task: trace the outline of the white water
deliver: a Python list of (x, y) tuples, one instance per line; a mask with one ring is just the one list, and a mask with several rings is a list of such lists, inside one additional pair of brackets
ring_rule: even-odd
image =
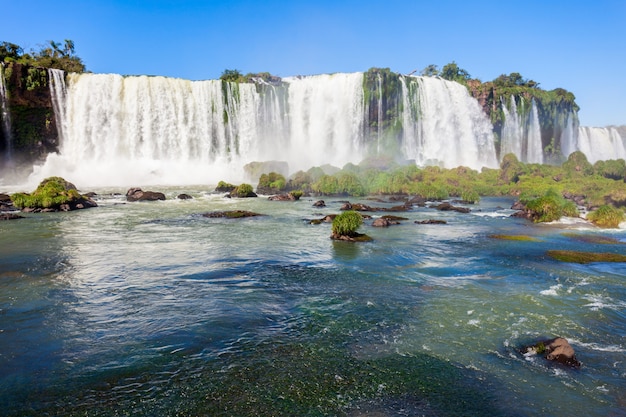
[[(440, 165), (447, 168), (466, 166), (475, 169), (486, 167), (496, 167), (497, 163), (492, 126), (479, 104), (469, 93), (465, 87), (460, 84), (433, 77), (405, 77), (408, 79), (403, 81), (404, 127), (403, 151), (408, 159), (414, 159), (418, 165)], [(406, 84), (414, 79), (419, 85), (415, 93), (418, 97), (411, 97)], [(420, 110), (417, 118), (410, 117), (411, 101), (417, 101)]]
[(567, 158), (569, 155), (577, 150), (577, 136), (578, 124), (576, 115), (574, 113), (570, 113), (567, 118), (565, 129), (562, 131), (560, 139), (561, 149), (562, 155)]
[(579, 127), (578, 131), (578, 135), (576, 143), (576, 150), (580, 150), (586, 155), (589, 162), (594, 163), (599, 160), (622, 159), (626, 159), (626, 147), (625, 142), (626, 138), (622, 138), (617, 129), (613, 127)]
[(0, 63), (0, 116), (2, 123), (2, 130), (6, 143), (5, 157), (7, 161), (11, 161), (12, 155), (12, 147), (11, 118), (9, 109), (7, 92), (5, 79), (4, 76), (4, 64)]
[(536, 102), (532, 99), (530, 111), (526, 117), (524, 98), (520, 98), (520, 111), (513, 95), (510, 97), (510, 106), (507, 106), (505, 100), (501, 100), (501, 105), (505, 118), (501, 136), (501, 157), (512, 152), (521, 162), (534, 163), (543, 163), (543, 149), (541, 137), (541, 129)]
[[(287, 161), (291, 173), (326, 164), (342, 167), (347, 163), (358, 163), (367, 156), (368, 142), (377, 141), (374, 148), (381, 152), (382, 114), (377, 115), (378, 128), (370, 138), (366, 133), (368, 113), (364, 102), (363, 73), (339, 74), (286, 78), (282, 86), (223, 83), (219, 80), (199, 81), (141, 76), (125, 77), (113, 74), (69, 74), (66, 87), (61, 72), (51, 71), (51, 85), (61, 140), (60, 152), (49, 156), (44, 165), (35, 168), (29, 182), (36, 184), (45, 176), (59, 175), (90, 186), (166, 184), (214, 184), (221, 180), (236, 182), (244, 179), (243, 165), (249, 162), (273, 160)], [(419, 165), (436, 164), (450, 168), (462, 165), (477, 169), (497, 166), (492, 127), (479, 105), (462, 85), (436, 78), (420, 77), (402, 77), (405, 107), (400, 143), (404, 159), (413, 159)]]
[(541, 137), (541, 130), (536, 103), (534, 98), (531, 103), (531, 110), (529, 117), (527, 136), (527, 154), (526, 161), (530, 163), (543, 163), (543, 149)]

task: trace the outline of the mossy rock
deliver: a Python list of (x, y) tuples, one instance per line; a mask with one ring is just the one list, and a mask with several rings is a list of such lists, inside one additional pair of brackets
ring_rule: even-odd
[(507, 240), (518, 241), (522, 241), (539, 242), (540, 240), (536, 238), (530, 236), (524, 235), (510, 235), (496, 234), (492, 234), (487, 237), (494, 239)]
[(42, 210), (51, 211), (65, 211), (98, 206), (95, 202), (89, 198), (81, 195), (73, 184), (60, 177), (50, 177), (43, 180), (33, 193), (15, 193), (11, 197), (14, 206), (23, 210), (32, 211)]
[(238, 186), (230, 192), (229, 196), (232, 197), (240, 198), (244, 198), (257, 197), (257, 194), (253, 191), (253, 187), (249, 184), (244, 183)]
[(591, 221), (595, 225), (602, 228), (618, 228), (620, 223), (624, 221), (626, 217), (623, 210), (609, 205), (604, 205), (591, 212), (587, 216), (587, 220)]
[(564, 250), (551, 250), (547, 252), (548, 256), (560, 261), (567, 262), (585, 264), (597, 262), (608, 262), (619, 263), (626, 262), (626, 255), (610, 253), (600, 253)]

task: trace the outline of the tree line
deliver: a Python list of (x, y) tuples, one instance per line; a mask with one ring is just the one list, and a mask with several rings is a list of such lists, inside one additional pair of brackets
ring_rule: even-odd
[(63, 43), (50, 40), (45, 44), (41, 45), (37, 50), (33, 49), (26, 51), (19, 45), (7, 41), (0, 42), (0, 62), (5, 63), (15, 63), (39, 67), (60, 69), (69, 72), (84, 72), (86, 68), (81, 58), (76, 55), (74, 41), (67, 39)]

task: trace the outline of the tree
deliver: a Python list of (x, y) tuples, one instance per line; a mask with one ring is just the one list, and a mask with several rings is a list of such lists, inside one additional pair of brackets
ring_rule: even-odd
[(470, 74), (466, 70), (459, 68), (457, 64), (453, 60), (453, 62), (445, 65), (442, 69), (440, 73), (441, 77), (447, 80), (461, 82), (466, 81), (470, 79)]
[(439, 75), (439, 70), (437, 65), (431, 64), (421, 70), (420, 74), (423, 76), (435, 76)]
[(0, 62), (5, 62), (5, 60), (17, 60), (21, 57), (23, 53), (23, 49), (18, 45), (8, 42), (2, 42), (0, 45)]
[(220, 77), (220, 80), (230, 82), (242, 82), (243, 78), (244, 78), (242, 74), (239, 70), (235, 69), (231, 70), (232, 69), (225, 69)]

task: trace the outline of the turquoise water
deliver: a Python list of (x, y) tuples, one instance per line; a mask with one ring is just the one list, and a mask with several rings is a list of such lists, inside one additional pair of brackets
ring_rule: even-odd
[[(402, 215), (411, 219), (389, 228), (373, 228), (367, 220), (360, 230), (375, 238), (370, 243), (331, 242), (329, 224), (311, 225), (307, 220), (338, 212), (342, 202), (327, 198), (327, 208), (314, 208), (309, 197), (297, 202), (269, 202), (265, 198), (229, 200), (200, 189), (167, 189), (167, 202), (131, 203), (100, 189), (99, 208), (69, 213), (30, 214), (26, 220), (0, 222), (0, 407), (3, 415), (124, 415), (441, 416), (626, 415), (626, 265), (602, 263), (583, 265), (563, 263), (545, 256), (550, 248), (626, 253), (626, 230), (597, 230), (577, 221), (542, 226), (509, 217), (511, 199), (483, 199), (469, 215), (418, 207)], [(583, 366), (576, 370), (517, 353), (522, 345), (557, 336), (568, 338)], [(200, 213), (230, 209), (253, 210), (266, 216), (234, 220), (204, 218)], [(613, 236), (620, 243), (600, 244), (581, 241), (580, 236)], [(537, 241), (494, 240), (490, 234), (529, 235)], [(414, 220), (447, 219), (446, 225), (417, 225)], [(196, 197), (185, 202), (173, 198), (182, 191)], [(397, 204), (367, 201), (367, 205), (388, 207)]]

